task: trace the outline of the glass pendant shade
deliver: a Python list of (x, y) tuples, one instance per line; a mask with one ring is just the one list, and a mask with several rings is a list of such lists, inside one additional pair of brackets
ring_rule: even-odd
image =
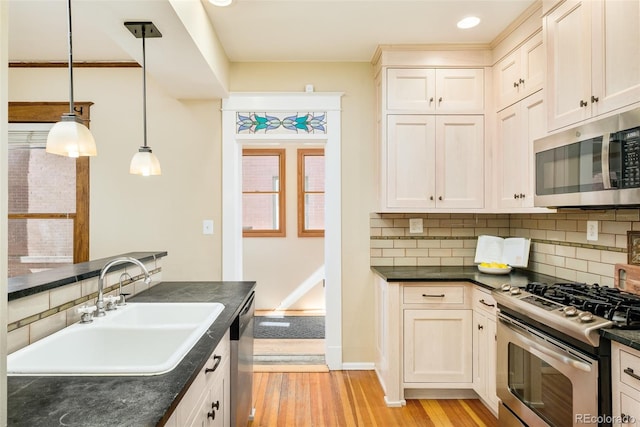
[(55, 124), (48, 133), (46, 145), (46, 152), (76, 158), (80, 156), (96, 156), (97, 152), (95, 141), (93, 136), (87, 127), (83, 124), (79, 122), (75, 114), (64, 114), (60, 121)]
[(161, 175), (161, 170), (160, 163), (157, 157), (153, 154), (151, 149), (147, 147), (140, 147), (139, 152), (134, 155), (130, 164), (130, 174), (143, 175), (141, 176)]

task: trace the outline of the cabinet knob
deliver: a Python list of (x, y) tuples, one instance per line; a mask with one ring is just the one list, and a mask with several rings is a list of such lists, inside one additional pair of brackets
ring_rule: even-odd
[(520, 87), (519, 86), (518, 82), (514, 82), (513, 84), (514, 88)]
[(514, 199), (518, 199), (519, 197), (519, 195), (518, 194), (514, 194)]
[(435, 199), (433, 198), (435, 197), (431, 196), (430, 195), (429, 200), (433, 201)]
[(582, 100), (580, 100), (580, 107), (585, 107), (589, 104), (586, 101)]
[(599, 101), (599, 97), (596, 97), (592, 95), (591, 98), (591, 102), (594, 103), (598, 102)]
[(443, 98), (441, 97), (439, 97), (438, 101), (440, 104), (443, 100)]
[(525, 80), (521, 78), (519, 80), (519, 84), (524, 84), (525, 82)]
[(480, 324), (478, 324), (477, 327), (478, 330), (483, 330), (483, 326)]
[(442, 198), (444, 197), (440, 196), (439, 195), (438, 200), (442, 201), (444, 199)]
[(220, 407), (219, 401), (216, 401), (214, 404), (212, 401), (211, 409), (212, 407), (212, 411), (207, 413), (207, 418), (212, 418), (210, 419), (215, 420), (216, 410), (219, 410), (219, 405)]
[(525, 198), (525, 194), (521, 193), (520, 194), (520, 198)]
[(434, 99), (432, 96), (429, 100), (429, 103), (431, 103), (435, 100)]

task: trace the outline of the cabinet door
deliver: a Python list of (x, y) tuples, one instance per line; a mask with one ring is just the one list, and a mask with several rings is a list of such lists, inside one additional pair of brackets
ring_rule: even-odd
[(435, 99), (437, 113), (458, 113), (483, 114), (484, 110), (484, 73), (483, 69), (438, 69), (435, 73), (435, 82), (436, 94)]
[(545, 49), (544, 51), (542, 32), (538, 32), (523, 44), (520, 50), (520, 60), (521, 58), (520, 74), (518, 81), (519, 100), (542, 89), (544, 82), (546, 68)]
[(496, 156), (496, 170), (497, 176), (496, 183), (498, 203), (500, 208), (519, 208), (522, 204), (521, 194), (523, 194), (523, 179), (530, 172), (528, 167), (527, 144), (523, 139), (520, 125), (522, 108), (520, 104), (515, 104), (497, 113)]
[(485, 315), (474, 310), (473, 313), (472, 333), (473, 339), (473, 388), (479, 396), (485, 400), (488, 380), (488, 355), (486, 333), (486, 326), (487, 320)]
[(539, 91), (516, 104), (501, 111), (497, 114), (496, 149), (496, 187), (498, 191), (498, 207), (503, 208), (532, 208), (535, 189), (535, 174), (533, 146), (534, 140), (546, 135), (546, 115), (543, 92)]
[(496, 105), (501, 109), (512, 104), (518, 100), (519, 96), (519, 79), (521, 79), (521, 62), (520, 51), (516, 50), (507, 56), (494, 67), (494, 72), (496, 83), (497, 96)]
[(580, 1), (568, 0), (548, 15), (545, 19), (547, 58), (547, 70), (548, 120), (549, 130), (554, 130), (581, 121), (591, 116), (591, 28), (590, 13), (591, 1)]
[(386, 206), (390, 208), (428, 208), (436, 206), (434, 200), (435, 186), (434, 180), (435, 158), (435, 117), (426, 115), (389, 115), (387, 126), (388, 137), (386, 151), (386, 171), (382, 171), (386, 179)]
[(640, 1), (602, 0), (591, 4), (592, 12), (592, 92), (594, 102), (593, 104), (594, 116), (640, 101)]
[(472, 383), (472, 339), (471, 332), (472, 310), (404, 310), (404, 379), (406, 383)]
[(436, 121), (436, 207), (441, 208), (482, 208), (484, 204), (484, 116), (471, 115), (467, 116), (437, 116)]
[(436, 105), (435, 98), (435, 70), (431, 69), (387, 69), (387, 109), (391, 111), (399, 111), (424, 113), (435, 112)]
[(495, 318), (487, 317), (485, 332), (486, 342), (486, 364), (487, 368), (486, 393), (486, 401), (496, 414), (498, 410), (498, 403), (496, 378), (497, 372), (497, 344), (496, 340), (497, 332), (497, 326)]

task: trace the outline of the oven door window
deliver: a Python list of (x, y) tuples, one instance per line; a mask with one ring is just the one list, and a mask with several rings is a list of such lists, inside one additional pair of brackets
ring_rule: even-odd
[(573, 398), (572, 384), (569, 378), (539, 358), (513, 343), (509, 343), (508, 362), (509, 366), (508, 373), (508, 386), (512, 394), (516, 396), (519, 400), (551, 425), (558, 427), (573, 427), (573, 410), (572, 406)]

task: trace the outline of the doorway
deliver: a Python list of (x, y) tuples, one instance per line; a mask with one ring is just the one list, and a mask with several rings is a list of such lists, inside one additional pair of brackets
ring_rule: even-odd
[[(243, 264), (241, 164), (242, 156), (242, 146), (248, 144), (269, 144), (278, 141), (289, 143), (311, 143), (324, 145), (326, 167), (325, 190), (325, 214), (326, 230), (324, 240), (325, 282), (324, 292), (326, 303), (325, 340), (324, 344), (327, 366), (332, 370), (342, 369), (341, 317), (341, 206), (340, 141), (340, 105), (342, 93), (284, 93), (233, 94), (223, 101), (222, 129), (223, 189), (222, 207), (223, 213), (223, 280), (240, 280), (244, 279)], [(261, 128), (246, 129), (251, 123), (252, 112), (258, 112), (271, 123), (260, 122)], [(303, 129), (304, 114), (308, 114), (310, 125), (318, 127)], [(280, 130), (275, 129), (273, 122), (279, 120), (284, 124)], [(285, 122), (295, 116), (281, 112), (294, 112), (300, 120)], [(322, 116), (324, 125), (314, 120)]]

